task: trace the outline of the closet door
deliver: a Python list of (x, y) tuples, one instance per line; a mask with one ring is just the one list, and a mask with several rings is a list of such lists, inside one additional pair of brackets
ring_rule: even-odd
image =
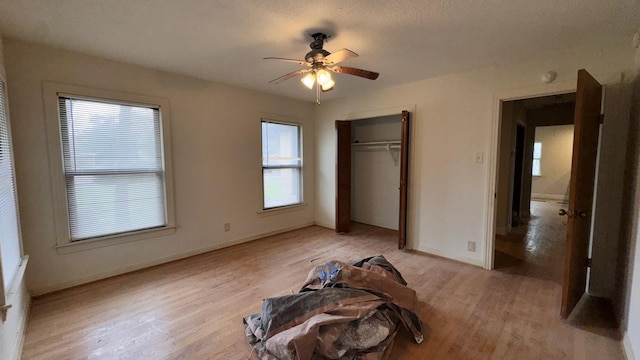
[(401, 133), (400, 166), (400, 187), (399, 192), (400, 196), (399, 203), (399, 231), (398, 248), (403, 250), (406, 246), (406, 234), (407, 212), (408, 199), (407, 195), (408, 179), (408, 163), (409, 141), (409, 124), (410, 114), (407, 110), (402, 112)]
[(337, 233), (346, 233), (350, 231), (351, 221), (351, 121), (346, 121), (336, 120), (336, 131), (337, 135), (336, 140), (337, 144), (336, 155), (336, 193), (335, 228)]

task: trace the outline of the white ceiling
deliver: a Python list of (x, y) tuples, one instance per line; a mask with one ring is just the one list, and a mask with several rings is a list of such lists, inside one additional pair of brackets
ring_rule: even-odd
[(555, 51), (570, 47), (626, 41), (630, 44), (633, 33), (640, 27), (640, 0), (416, 0), (392, 1), (374, 0), (326, 1), (184, 0), (0, 0), (0, 31), (4, 36), (53, 46), (93, 55), (310, 101), (315, 101), (315, 95), (294, 78), (277, 85), (269, 85), (267, 81), (300, 68), (297, 64), (261, 59), (268, 56), (302, 59), (309, 49), (310, 33), (321, 31), (333, 36), (324, 46), (329, 53), (346, 47), (361, 55), (343, 65), (379, 72), (381, 77), (374, 81), (342, 74), (336, 74), (336, 89), (321, 96), (328, 99), (493, 64), (503, 64), (523, 60), (540, 52)]

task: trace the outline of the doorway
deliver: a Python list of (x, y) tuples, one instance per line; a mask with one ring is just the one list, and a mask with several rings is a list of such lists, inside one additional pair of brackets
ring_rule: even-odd
[(393, 230), (399, 230), (398, 218), (399, 214), (400, 156), (401, 130), (401, 117), (397, 115), (379, 117), (352, 121), (352, 131), (351, 202), (351, 217), (353, 221)]
[(571, 167), (575, 102), (575, 92), (503, 102), (500, 134), (498, 176), (496, 229), (494, 253), (494, 266), (496, 270), (554, 281), (561, 286), (563, 279), (564, 247), (566, 239), (566, 219), (558, 216), (559, 209), (566, 208)]
[[(393, 224), (397, 224), (399, 249), (404, 249), (406, 245), (407, 204), (409, 133), (410, 112), (403, 110), (400, 116), (394, 115), (375, 118), (357, 119), (350, 121), (336, 120), (336, 140), (337, 144), (336, 173), (336, 233), (349, 233), (353, 216), (367, 223), (389, 228), (396, 228)], [(357, 165), (367, 162), (360, 170), (353, 165), (354, 152), (358, 150), (382, 150), (388, 154), (369, 159), (359, 156), (362, 160)], [(397, 205), (381, 199), (375, 200), (376, 197), (385, 196), (390, 193), (395, 195)], [(387, 156), (391, 157), (392, 163), (380, 172), (382, 159), (390, 160)], [(353, 171), (359, 171), (359, 176), (353, 177)], [(373, 198), (377, 203), (372, 205), (368, 203)], [(386, 175), (387, 179), (381, 178), (377, 177)]]

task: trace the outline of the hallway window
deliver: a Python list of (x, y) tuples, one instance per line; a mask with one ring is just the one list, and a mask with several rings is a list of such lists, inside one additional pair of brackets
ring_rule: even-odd
[(532, 175), (535, 176), (541, 176), (541, 160), (542, 144), (541, 142), (538, 142), (534, 143), (533, 157), (532, 166)]

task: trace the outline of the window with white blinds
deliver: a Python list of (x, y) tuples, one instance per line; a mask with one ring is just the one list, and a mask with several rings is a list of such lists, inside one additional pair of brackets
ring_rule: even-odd
[[(9, 289), (20, 264), (21, 254), (19, 223), (17, 208), (15, 178), (10, 131), (7, 113), (6, 100), (6, 91), (4, 81), (0, 77), (0, 256), (0, 268), (2, 276), (0, 280), (4, 286), (3, 294)], [(0, 294), (0, 306), (3, 305), (2, 297)]]
[(262, 162), (263, 184), (263, 210), (272, 209), (287, 206), (302, 204), (302, 173), (301, 126), (294, 124), (286, 124), (262, 120)]
[(59, 95), (58, 104), (69, 227), (70, 241), (77, 241), (163, 227), (167, 225), (165, 168), (161, 116), (159, 107), (116, 102), (98, 99)]

